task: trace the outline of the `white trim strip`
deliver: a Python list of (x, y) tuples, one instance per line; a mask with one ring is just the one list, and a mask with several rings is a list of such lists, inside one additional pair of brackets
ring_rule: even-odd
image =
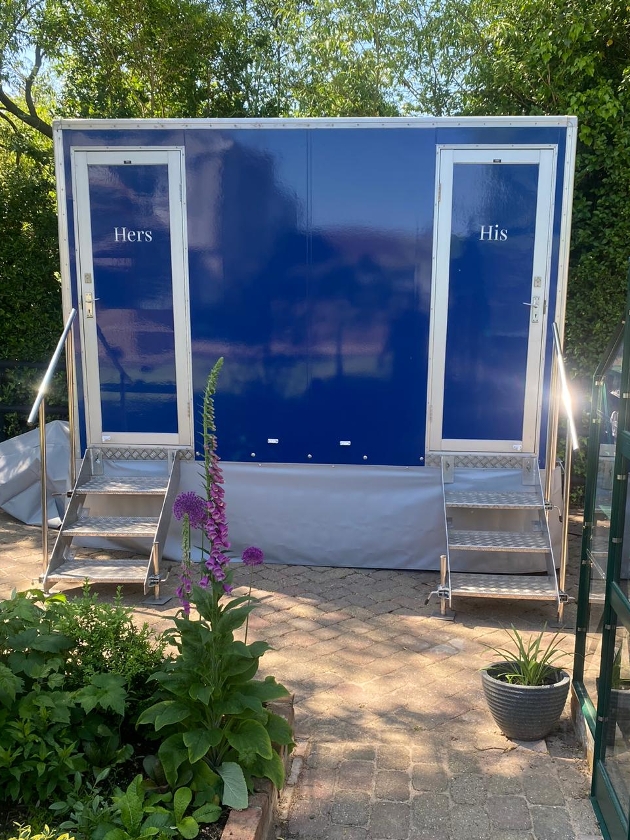
[(75, 130), (88, 131), (110, 129), (141, 129), (145, 130), (160, 129), (249, 129), (253, 130), (270, 128), (283, 129), (327, 128), (331, 129), (348, 128), (391, 128), (414, 127), (422, 128), (491, 127), (568, 127), (577, 118), (569, 116), (544, 116), (530, 117), (496, 116), (492, 117), (426, 117), (352, 118), (341, 117), (337, 118), (322, 117), (314, 118), (271, 118), (259, 119), (253, 118), (231, 119), (227, 118), (207, 119), (104, 119), (100, 120), (80, 119), (58, 119), (53, 121), (53, 130)]

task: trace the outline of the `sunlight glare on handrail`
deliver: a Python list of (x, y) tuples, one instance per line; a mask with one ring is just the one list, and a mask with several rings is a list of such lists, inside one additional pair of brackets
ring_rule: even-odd
[(73, 308), (70, 312), (63, 331), (39, 388), (38, 393), (30, 413), (27, 421), (29, 425), (33, 424), (37, 416), (39, 407), (48, 390), (58, 362), (64, 347), (65, 342), (74, 320), (78, 312)]
[(568, 427), (572, 441), (572, 449), (576, 451), (579, 447), (578, 438), (572, 411), (572, 401), (570, 392), (568, 386), (562, 353), (562, 349), (557, 324), (553, 323), (553, 337), (556, 351), (557, 351), (558, 368), (561, 384), (562, 396), (567, 418)]

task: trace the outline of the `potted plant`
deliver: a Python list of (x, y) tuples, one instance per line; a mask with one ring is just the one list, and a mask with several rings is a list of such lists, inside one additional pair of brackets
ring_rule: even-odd
[(557, 632), (543, 650), (544, 629), (526, 643), (514, 626), (507, 634), (516, 647), (515, 651), (502, 648), (491, 648), (503, 658), (481, 670), (482, 682), (485, 696), (495, 721), (503, 733), (511, 739), (530, 741), (542, 739), (555, 728), (563, 711), (570, 685), (570, 674), (556, 666), (557, 660), (564, 655), (558, 648)]

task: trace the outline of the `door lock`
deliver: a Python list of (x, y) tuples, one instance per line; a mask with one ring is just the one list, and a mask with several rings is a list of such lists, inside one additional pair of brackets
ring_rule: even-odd
[(531, 308), (531, 323), (539, 323), (540, 296), (532, 296), (532, 300), (531, 303), (525, 302), (522, 304)]
[(94, 318), (94, 303), (95, 301), (92, 293), (89, 292), (84, 294), (85, 314), (86, 318)]

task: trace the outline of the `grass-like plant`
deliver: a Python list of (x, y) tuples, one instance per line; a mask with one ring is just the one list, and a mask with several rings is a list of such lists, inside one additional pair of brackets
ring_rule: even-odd
[(525, 686), (539, 686), (553, 683), (557, 681), (557, 661), (566, 654), (558, 648), (559, 633), (556, 633), (544, 648), (543, 643), (546, 625), (540, 633), (531, 637), (527, 642), (512, 624), (511, 630), (505, 631), (517, 650), (491, 647), (491, 649), (502, 657), (503, 661), (492, 666), (492, 676), (505, 682)]

